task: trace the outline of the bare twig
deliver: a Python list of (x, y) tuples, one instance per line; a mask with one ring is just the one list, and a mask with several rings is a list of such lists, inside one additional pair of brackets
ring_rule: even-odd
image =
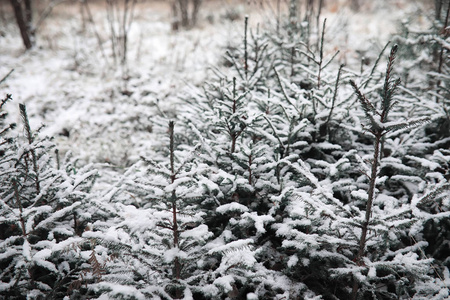
[(70, 0), (57, 0), (49, 3), (49, 4), (41, 14), (34, 28), (34, 32), (36, 32), (41, 26), (45, 20), (51, 13), (56, 6), (64, 2), (68, 2)]
[(1, 84), (13, 73), (14, 69), (12, 69), (0, 80), (0, 84)]

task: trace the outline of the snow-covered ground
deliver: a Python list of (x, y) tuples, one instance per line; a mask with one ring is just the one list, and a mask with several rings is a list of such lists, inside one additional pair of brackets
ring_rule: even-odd
[[(36, 48), (25, 52), (8, 3), (2, 3), (0, 47), (0, 78), (14, 68), (14, 73), (0, 86), (0, 95), (11, 93), (14, 101), (7, 106), (12, 120), (19, 122), (18, 103), (26, 103), (33, 129), (45, 124), (41, 134), (53, 136), (61, 152), (70, 150), (87, 161), (111, 163), (120, 168), (134, 161), (142, 154), (150, 153), (158, 140), (151, 127), (151, 118), (161, 111), (170, 114), (183, 109), (176, 96), (191, 85), (200, 85), (212, 75), (211, 66), (220, 68), (221, 58), (225, 48), (242, 40), (244, 15), (249, 15), (251, 28), (255, 29), (258, 23), (265, 25), (276, 22), (276, 1), (222, 1), (206, 1), (201, 13), (200, 24), (194, 29), (175, 32), (171, 31), (171, 14), (169, 1), (145, 1), (136, 7), (134, 20), (129, 32), (128, 73), (112, 62), (107, 17), (101, 0), (90, 6), (95, 23), (83, 22), (78, 2), (71, 2), (57, 6), (38, 31)], [(326, 40), (329, 52), (341, 49), (340, 61), (349, 64), (354, 64), (382, 48), (403, 18), (414, 15), (425, 26), (429, 20), (421, 16), (432, 4), (425, 1), (365, 1), (358, 13), (351, 10), (346, 1), (328, 1), (320, 18), (327, 18)], [(107, 59), (102, 55), (93, 29), (99, 31)], [(281, 1), (281, 10), (285, 9), (285, 1)], [(231, 21), (230, 15), (236, 16), (236, 20)]]

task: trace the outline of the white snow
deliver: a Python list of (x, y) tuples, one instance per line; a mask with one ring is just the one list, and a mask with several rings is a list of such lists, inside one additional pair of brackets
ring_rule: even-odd
[(179, 258), (184, 259), (182, 258), (187, 258), (187, 256), (186, 252), (182, 251), (178, 248), (172, 248), (164, 252), (164, 259), (166, 263), (167, 263), (171, 262), (175, 260), (175, 258)]
[(93, 289), (108, 289), (111, 291), (110, 292), (102, 294), (100, 297), (105, 300), (108, 299), (127, 298), (131, 298), (131, 297), (138, 300), (145, 300), (146, 298), (143, 294), (134, 287), (130, 286), (122, 285), (118, 284), (110, 283), (103, 281), (103, 282), (91, 285)]
[(232, 275), (225, 275), (214, 280), (213, 284), (217, 285), (218, 286), (226, 292), (232, 291), (233, 289), (232, 284), (234, 283), (234, 279)]
[(292, 268), (293, 267), (296, 265), (299, 259), (298, 259), (297, 255), (292, 255), (289, 259), (287, 263), (287, 266)]
[(218, 207), (217, 207), (216, 211), (219, 213), (224, 214), (231, 212), (248, 212), (249, 210), (247, 207), (241, 204), (236, 202), (232, 202), (232, 203), (225, 204)]
[(363, 190), (356, 190), (358, 191), (353, 191), (352, 190), (351, 195), (354, 197), (358, 199), (365, 200), (367, 201), (368, 200), (368, 196), (367, 191)]
[(25, 239), (23, 245), (23, 255), (26, 261), (30, 261), (32, 260), (31, 251), (31, 247), (27, 239)]

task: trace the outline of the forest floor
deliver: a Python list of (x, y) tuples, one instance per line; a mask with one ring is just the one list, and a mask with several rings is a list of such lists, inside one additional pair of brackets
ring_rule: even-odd
[[(70, 150), (87, 162), (106, 163), (120, 169), (136, 161), (140, 155), (150, 154), (158, 144), (158, 138), (152, 130), (151, 118), (158, 113), (172, 114), (184, 108), (179, 104), (178, 95), (193, 85), (200, 85), (214, 74), (213, 70), (221, 67), (223, 55), (227, 47), (234, 47), (242, 41), (244, 16), (249, 15), (251, 30), (256, 31), (259, 26), (276, 26), (277, 16), (276, 1), (206, 1), (200, 13), (198, 26), (189, 30), (171, 31), (171, 6), (165, 1), (148, 1), (137, 5), (129, 34), (126, 66), (115, 63), (112, 57), (113, 49), (103, 0), (91, 3), (92, 23), (80, 11), (80, 5), (72, 2), (58, 5), (37, 32), (37, 46), (29, 52), (24, 50), (17, 27), (7, 3), (0, 3), (0, 78), (13, 69), (15, 70), (0, 87), (0, 94), (12, 93), (13, 103), (7, 106), (11, 119), (19, 124), (18, 103), (26, 103), (33, 129), (46, 125), (41, 129), (42, 135), (55, 136), (55, 141), (62, 153)], [(431, 8), (431, 1), (368, 1), (356, 12), (350, 9), (347, 1), (341, 0), (325, 5), (319, 20), (319, 28), (327, 17), (326, 42), (326, 51), (340, 50), (339, 61), (348, 64), (359, 64), (364, 56), (367, 64), (377, 55), (392, 34), (398, 31), (402, 19), (415, 17), (419, 22), (419, 26), (426, 26), (430, 21), (425, 16)], [(285, 1), (281, 1), (281, 15), (285, 15)], [(102, 42), (102, 48), (98, 44), (97, 32)]]

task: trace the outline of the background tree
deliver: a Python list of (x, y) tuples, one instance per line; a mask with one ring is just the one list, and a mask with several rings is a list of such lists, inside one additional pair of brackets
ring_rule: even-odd
[(9, 0), (13, 8), (16, 21), (18, 25), (20, 32), (24, 45), (27, 50), (32, 48), (35, 43), (35, 34), (37, 30), (41, 25), (44, 20), (48, 17), (55, 6), (67, 0), (52, 0), (40, 15), (35, 25), (33, 22), (34, 9), (31, 0), (26, 0), (22, 1), (18, 0)]
[[(197, 23), (198, 18), (198, 14), (201, 5), (203, 1), (201, 0), (191, 0), (193, 1), (185, 0), (174, 0), (172, 3), (172, 10), (174, 19), (172, 23), (172, 30), (178, 30), (180, 26), (184, 28), (194, 27)], [(192, 5), (188, 4), (192, 2)]]
[(34, 44), (34, 34), (35, 32), (32, 26), (32, 11), (31, 0), (20, 1), (18, 0), (11, 0), (10, 2), (14, 10), (14, 14), (19, 28), (24, 45), (27, 49), (31, 49)]

